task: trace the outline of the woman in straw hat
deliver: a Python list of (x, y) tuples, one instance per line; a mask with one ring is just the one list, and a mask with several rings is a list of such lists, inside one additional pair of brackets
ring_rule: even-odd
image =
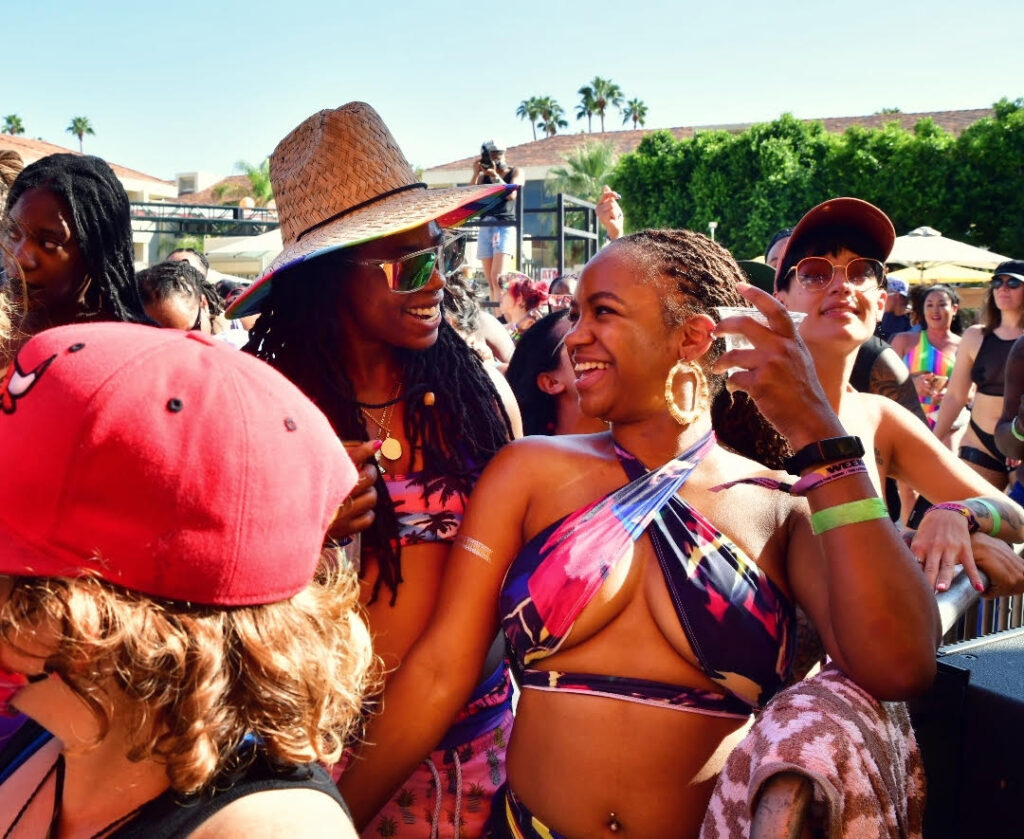
[[(89, 837), (102, 839), (264, 836), (356, 836), (333, 781), (320, 764), (335, 762), (359, 714), (373, 659), (368, 631), (357, 611), (357, 581), (336, 550), (322, 551), (325, 533), (358, 474), (327, 421), (300, 391), (272, 369), (199, 333), (114, 323), (68, 325), (43, 332), (25, 344), (0, 388), (0, 464), (6, 479), (0, 483), (0, 711), (30, 717), (0, 750), (0, 835), (14, 839)], [(227, 411), (246, 433), (226, 437), (212, 433)], [(303, 486), (303, 504), (279, 503), (294, 481)]]
[[(460, 264), (459, 243), (445, 230), (503, 200), (510, 188), (504, 184), (430, 190), (418, 181), (378, 113), (363, 102), (312, 115), (280, 142), (269, 162), (285, 248), (266, 275), (228, 309), (229, 317), (261, 312), (247, 349), (286, 374), (324, 411), (356, 460), (377, 457), (363, 468), (357, 491), (347, 502), (333, 535), (343, 540), (360, 531), (363, 598), (377, 651), (388, 670), (398, 667), (434, 612), (440, 580), (469, 494), (483, 466), (510, 440), (519, 421), (511, 391), (496, 372), (488, 370), (442, 317), (444, 274)], [(476, 673), (476, 687), (457, 723), (432, 744), (436, 749), (368, 828), (368, 835), (447, 836), (461, 828), (462, 837), (478, 835), (490, 795), (504, 778), (504, 748), (511, 721), (509, 681), (499, 646)]]
[[(494, 803), (491, 835), (525, 837), (695, 837), (728, 745), (738, 742), (749, 717), (779, 689), (789, 675), (795, 639), (795, 604), (803, 606), (825, 638), (829, 653), (856, 679), (879, 696), (897, 699), (925, 688), (934, 674), (935, 604), (927, 585), (893, 527), (850, 438), (816, 384), (812, 363), (780, 304), (760, 290), (738, 285), (744, 275), (725, 250), (703, 235), (684, 231), (642, 231), (609, 244), (584, 267), (569, 315), (574, 325), (565, 338), (584, 414), (609, 420), (607, 433), (523, 438), (492, 460), (475, 490), (432, 624), (385, 692), (383, 717), (370, 723), (364, 760), (355, 762), (342, 788), (358, 825), (417, 759), (459, 706), (500, 622), (522, 691), (509, 749), (507, 790)], [(773, 473), (717, 443), (779, 466), (787, 446), (744, 395), (731, 397), (714, 371), (725, 347), (716, 335), (717, 307), (742, 304), (741, 294), (761, 308), (771, 326), (752, 374), (772, 384), (757, 404), (796, 450), (827, 449), (797, 468), (809, 473), (794, 495), (748, 485), (720, 488), (721, 483), (752, 474), (768, 479)], [(838, 457), (833, 446), (846, 453), (834, 478), (814, 473)]]

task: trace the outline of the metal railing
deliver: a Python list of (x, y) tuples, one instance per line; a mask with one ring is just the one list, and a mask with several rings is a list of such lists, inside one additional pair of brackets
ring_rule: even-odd
[(244, 236), (261, 234), (279, 226), (276, 209), (256, 207), (180, 204), (169, 202), (131, 202), (130, 207), (133, 230), (139, 232), (168, 233), (176, 235)]

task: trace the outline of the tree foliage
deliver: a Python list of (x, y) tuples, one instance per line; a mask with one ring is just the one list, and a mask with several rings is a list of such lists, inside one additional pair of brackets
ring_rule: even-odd
[(633, 129), (636, 130), (640, 127), (644, 126), (649, 107), (639, 98), (633, 98), (628, 100), (622, 110), (623, 118), (623, 125), (631, 121), (633, 122)]
[(531, 123), (531, 127), (533, 131), (533, 139), (537, 140), (537, 124), (541, 111), (541, 97), (530, 97), (521, 102), (516, 111), (516, 116), (521, 119), (526, 119)]
[(550, 96), (537, 97), (537, 104), (539, 115), (539, 121), (536, 126), (542, 129), (548, 137), (556, 135), (558, 129), (567, 127), (568, 123), (564, 118), (564, 111), (560, 104)]
[(3, 127), (0, 133), (12, 135), (20, 135), (25, 133), (24, 126), (21, 117), (17, 114), (10, 114), (3, 117)]
[(249, 182), (250, 194), (254, 201), (256, 206), (265, 207), (273, 198), (273, 192), (270, 177), (269, 158), (265, 158), (258, 166), (254, 166), (246, 161), (242, 160), (236, 163), (236, 169), (246, 175)]
[(78, 138), (80, 146), (80, 152), (84, 152), (83, 143), (83, 139), (85, 135), (95, 135), (95, 132), (88, 118), (82, 116), (78, 116), (72, 118), (66, 132), (72, 134)]
[(951, 236), (1013, 256), (1024, 255), (1024, 100), (996, 103), (994, 116), (975, 123), (957, 139), (927, 118), (908, 131), (894, 121), (874, 130), (854, 126), (842, 134), (828, 134), (821, 123), (804, 123), (788, 115), (735, 134), (712, 130), (680, 141), (664, 130), (645, 136), (635, 151), (620, 158), (610, 184), (619, 192), (629, 228), (680, 227), (705, 232), (710, 221), (718, 222), (716, 238), (742, 258), (760, 254), (774, 231), (794, 224), (807, 209), (832, 196), (853, 195), (875, 203), (890, 215), (899, 234), (925, 224)]
[(604, 185), (608, 183), (616, 164), (616, 150), (612, 143), (596, 141), (577, 147), (564, 158), (564, 165), (550, 168), (545, 185), (550, 194), (562, 192), (594, 202), (600, 197)]
[(595, 76), (586, 87), (581, 89), (581, 97), (584, 90), (589, 90), (593, 113), (599, 116), (602, 134), (605, 130), (604, 120), (608, 106), (620, 108), (623, 100), (622, 90), (617, 84), (610, 80)]

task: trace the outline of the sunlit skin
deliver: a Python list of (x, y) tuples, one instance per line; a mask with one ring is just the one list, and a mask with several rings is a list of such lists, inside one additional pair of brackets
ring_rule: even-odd
[[(952, 321), (959, 308), (945, 291), (937, 290), (928, 293), (924, 301), (924, 326), (926, 330), (928, 342), (941, 353), (953, 360), (961, 338), (951, 331)], [(912, 375), (919, 398), (940, 399), (947, 383), (947, 378), (929, 371), (912, 371)], [(894, 349), (902, 358), (912, 351), (920, 339), (919, 332), (904, 332), (893, 336), (891, 343)]]
[(87, 268), (73, 229), (70, 211), (63, 199), (45, 188), (35, 188), (26, 191), (14, 204), (5, 223), (5, 241), (14, 264), (7, 264), (8, 274), (24, 278), (30, 322), (42, 325), (59, 325), (73, 321), (89, 284)]

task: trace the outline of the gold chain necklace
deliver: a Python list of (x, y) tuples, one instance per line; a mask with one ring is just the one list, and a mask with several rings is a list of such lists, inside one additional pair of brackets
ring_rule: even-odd
[[(399, 460), (403, 454), (403, 448), (399, 440), (391, 436), (390, 429), (397, 401), (393, 401), (385, 407), (379, 420), (375, 417), (364, 407), (360, 407), (360, 411), (367, 420), (376, 425), (380, 432), (379, 438), (382, 442), (381, 446), (375, 456), (382, 472), (384, 471), (380, 461), (382, 457), (391, 462)], [(397, 400), (403, 386), (399, 382), (393, 400)]]

